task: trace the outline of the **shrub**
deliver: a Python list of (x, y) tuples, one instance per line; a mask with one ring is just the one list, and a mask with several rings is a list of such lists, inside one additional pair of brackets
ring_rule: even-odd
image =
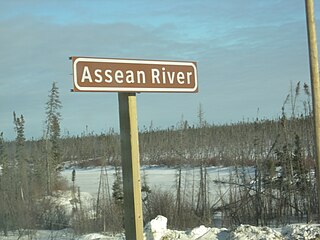
[(66, 211), (63, 206), (60, 205), (56, 202), (50, 198), (45, 198), (39, 202), (36, 213), (37, 214), (37, 224), (41, 229), (54, 230), (58, 230), (63, 229), (67, 227), (69, 227), (70, 217), (66, 212)]

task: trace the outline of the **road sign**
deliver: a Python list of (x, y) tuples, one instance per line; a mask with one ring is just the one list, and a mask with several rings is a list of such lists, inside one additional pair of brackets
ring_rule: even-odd
[(78, 57), (72, 57), (74, 92), (118, 92), (120, 128), (121, 152), (124, 195), (124, 209), (125, 214), (124, 219), (126, 239), (139, 240), (143, 238), (143, 222), (141, 192), (140, 165), (139, 155), (138, 132), (136, 102), (136, 92), (188, 92), (192, 93), (198, 91), (197, 74), (196, 62), (171, 61), (149, 60), (116, 59), (100, 58)]
[(195, 62), (171, 61), (149, 60), (117, 59), (100, 58), (80, 57), (72, 57), (73, 67), (73, 71), (74, 91), (79, 92), (179, 92), (192, 93), (198, 91), (197, 74), (197, 67)]

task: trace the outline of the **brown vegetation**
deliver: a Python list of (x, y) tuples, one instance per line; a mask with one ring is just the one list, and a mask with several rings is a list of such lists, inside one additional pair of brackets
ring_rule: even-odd
[[(252, 121), (244, 121), (233, 124), (218, 125), (206, 123), (204, 115), (201, 105), (198, 112), (199, 124), (191, 125), (184, 119), (174, 127), (166, 129), (142, 128), (139, 134), (141, 163), (145, 165), (165, 165), (177, 168), (176, 189), (171, 192), (156, 190), (150, 191), (145, 181), (143, 188), (144, 192), (143, 197), (145, 221), (150, 220), (160, 213), (167, 217), (172, 228), (186, 228), (201, 224), (213, 224), (213, 215), (219, 212), (222, 216), (222, 225), (227, 226), (245, 223), (260, 225), (281, 224), (289, 223), (295, 220), (311, 222), (317, 212), (317, 196), (315, 187), (312, 114), (310, 104), (310, 95), (307, 84), (303, 86), (304, 95), (300, 94), (301, 88), (299, 82), (295, 89), (292, 88), (282, 108), (282, 116), (278, 119), (256, 119)], [(26, 141), (24, 135), (24, 116), (17, 117), (14, 113), (14, 124), (17, 134), (16, 141), (6, 142), (2, 133), (0, 140), (0, 164), (3, 168), (0, 175), (0, 228), (6, 235), (9, 230), (36, 228), (41, 223), (41, 227), (53, 229), (67, 226), (67, 218), (58, 206), (53, 206), (51, 202), (40, 200), (58, 189), (65, 189), (64, 181), (58, 181), (59, 170), (65, 166), (89, 167), (111, 165), (120, 166), (120, 152), (119, 135), (112, 130), (107, 133), (95, 134), (86, 132), (78, 136), (60, 136), (59, 115), (47, 119), (47, 132), (42, 139)], [(95, 216), (80, 208), (75, 213), (72, 226), (77, 232), (104, 231), (121, 231), (123, 224), (121, 181), (120, 177), (112, 186), (113, 194), (102, 189), (112, 189), (101, 177), (98, 198), (94, 206)], [(222, 186), (229, 186), (228, 194), (222, 193), (218, 202), (213, 203), (209, 196), (207, 170), (208, 166), (234, 166), (235, 174), (227, 181), (216, 181), (217, 190)], [(180, 170), (185, 166), (199, 169), (200, 182), (185, 182)], [(47, 211), (62, 221), (56, 224), (56, 218), (50, 218), (36, 211)], [(249, 166), (255, 169), (254, 178), (242, 170)], [(191, 196), (186, 197), (186, 188), (191, 192)], [(74, 196), (81, 193), (73, 188)]]

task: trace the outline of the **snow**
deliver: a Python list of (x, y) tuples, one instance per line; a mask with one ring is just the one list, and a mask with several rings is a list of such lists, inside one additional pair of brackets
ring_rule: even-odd
[(198, 238), (204, 235), (211, 230), (209, 229), (211, 228), (208, 228), (203, 225), (202, 225), (199, 227), (194, 229), (190, 232), (190, 236), (192, 236), (194, 238)]
[[(143, 182), (145, 175), (147, 182), (151, 189), (171, 190), (172, 188), (176, 186), (176, 178), (178, 169), (161, 166), (141, 166), (141, 178)], [(92, 167), (94, 168), (82, 169), (75, 169), (76, 171), (75, 184), (80, 187), (80, 191), (91, 193), (94, 197), (97, 195), (99, 184), (101, 169), (100, 167)], [(211, 194), (211, 200), (214, 201), (218, 199), (216, 196), (220, 190), (226, 190), (227, 187), (220, 186), (219, 191), (217, 188), (217, 184), (214, 180), (228, 181), (231, 175), (234, 171), (234, 167), (208, 167), (207, 170), (208, 175), (207, 178), (209, 183), (208, 187)], [(195, 181), (195, 191), (198, 185), (199, 187), (200, 176), (200, 172), (199, 168), (183, 168), (181, 172), (183, 183), (187, 185)], [(111, 166), (106, 166), (107, 174), (107, 179), (110, 190), (114, 180), (115, 172), (115, 168)], [(73, 168), (62, 170), (61, 174), (71, 183), (71, 179)], [(253, 176), (254, 174), (254, 169), (250, 167), (241, 169), (241, 171), (245, 171)]]
[[(188, 231), (183, 231), (171, 230), (167, 228), (167, 218), (159, 215), (145, 226), (144, 231), (144, 240), (215, 240), (301, 240), (313, 240), (320, 239), (320, 224), (294, 224), (275, 229), (268, 227), (259, 227), (247, 225), (241, 225), (232, 230), (224, 228), (205, 227), (203, 225)], [(126, 236), (122, 233), (114, 235), (106, 233), (92, 233), (79, 236), (75, 235), (71, 229), (51, 231), (47, 230), (35, 230), (25, 231), (24, 235), (20, 237), (17, 232), (11, 233), (10, 231), (9, 236), (3, 236), (0, 234), (0, 240), (14, 240), (18, 239), (23, 240), (35, 239), (40, 240), (67, 240), (71, 239), (78, 240), (124, 240)]]
[[(314, 224), (302, 224), (288, 225), (281, 228), (260, 227), (245, 225), (241, 225), (234, 229), (219, 228), (202, 226), (189, 230), (181, 231), (167, 229), (167, 219), (163, 216), (158, 216), (144, 227), (145, 240), (172, 240), (176, 239), (187, 240), (203, 240), (210, 239), (225, 240), (230, 239), (239, 240), (262, 239), (260, 240), (282, 239), (286, 240), (301, 239), (320, 239), (320, 225)], [(177, 169), (159, 166), (141, 166), (141, 179), (145, 175), (147, 179), (147, 183), (151, 189), (171, 190), (176, 185)], [(101, 168), (91, 168), (89, 169), (76, 169), (76, 185), (80, 187), (81, 191), (86, 191), (96, 197), (99, 183)], [(207, 167), (210, 195), (213, 202), (215, 201), (215, 196), (222, 193), (218, 191), (227, 191), (227, 186), (220, 185), (218, 189), (215, 180), (229, 181), (232, 174), (235, 170), (233, 167)], [(195, 181), (195, 186), (197, 186), (199, 179), (199, 168), (192, 169), (190, 168), (185, 168), (181, 170), (183, 182), (190, 185), (192, 181)], [(124, 234), (117, 235), (117, 236), (89, 234), (80, 237), (79, 240), (108, 239), (115, 239), (113, 240), (125, 239)], [(109, 166), (107, 169), (107, 176), (110, 189), (114, 179), (115, 169)], [(71, 181), (71, 175), (72, 169), (65, 169), (61, 174)], [(253, 168), (248, 167), (239, 170), (248, 173), (248, 176), (253, 176), (254, 172)]]
[(258, 227), (247, 225), (241, 225), (238, 227), (230, 234), (232, 239), (239, 240), (258, 239), (268, 240), (272, 240), (283, 239), (281, 233), (275, 230), (268, 227)]
[(81, 200), (82, 207), (81, 205), (81, 207), (87, 209), (88, 209), (92, 208), (92, 204), (94, 200), (93, 196), (89, 193), (85, 192), (81, 192), (80, 196), (80, 200), (79, 202), (78, 196), (77, 192), (73, 195), (72, 191), (56, 191), (58, 192), (54, 192), (52, 196), (48, 196), (45, 198), (56, 204), (62, 207), (63, 207), (67, 214), (71, 215), (74, 207), (80, 207), (79, 204)]
[(166, 234), (167, 230), (167, 218), (164, 217), (159, 215), (154, 219), (149, 222), (145, 227), (145, 235), (146, 239), (155, 240), (161, 240), (162, 236)]
[(92, 234), (87, 234), (82, 236), (77, 239), (80, 240), (103, 240), (120, 239), (124, 239), (123, 236), (115, 237), (117, 238), (109, 236), (107, 236), (102, 234), (94, 233), (90, 233)]
[[(210, 227), (202, 225), (193, 229), (183, 231), (173, 230), (167, 228), (168, 221), (166, 217), (160, 215), (145, 225), (144, 232), (144, 240), (209, 240), (257, 240), (295, 240), (303, 239), (307, 240), (316, 239), (320, 239), (320, 224), (292, 224), (279, 228), (261, 227), (246, 225), (241, 225), (233, 229)], [(23, 236), (19, 236), (18, 232), (11, 232), (5, 238), (0, 231), (0, 240), (14, 240), (19, 239), (24, 240), (31, 239), (44, 240), (53, 239), (66, 240), (70, 239), (79, 240), (125, 240), (124, 233), (115, 234), (107, 233), (92, 233), (79, 236), (74, 234), (73, 229), (55, 230), (54, 231), (44, 230), (26, 230)], [(97, 195), (101, 170), (100, 168), (93, 168), (89, 169), (76, 169), (76, 185), (80, 187), (82, 207), (90, 209), (92, 202)], [(160, 188), (166, 190), (172, 189), (175, 184), (177, 169), (157, 166), (142, 166), (141, 175), (146, 174), (148, 183), (151, 189)], [(59, 191), (50, 197), (52, 201), (62, 206), (70, 213), (77, 203), (74, 202), (78, 197), (77, 193), (73, 194), (70, 191), (66, 192)], [(208, 177), (211, 181), (210, 190), (212, 194), (219, 191), (215, 187), (213, 180), (219, 179), (222, 180), (229, 180), (230, 174), (235, 169), (227, 167), (211, 167), (207, 169)], [(182, 176), (184, 176), (184, 180), (189, 182), (194, 179), (198, 182), (199, 169), (187, 169), (182, 169)], [(115, 169), (112, 167), (107, 167), (109, 187), (111, 187), (113, 182)], [(66, 169), (61, 173), (71, 182), (71, 177), (72, 169)], [(253, 173), (253, 168), (248, 168), (243, 170)]]
[(241, 225), (231, 231), (225, 228), (213, 228), (202, 226), (195, 228), (190, 231), (179, 231), (167, 229), (167, 219), (162, 216), (158, 216), (146, 225), (145, 230), (145, 240), (173, 240), (177, 239), (184, 240), (207, 240), (209, 239), (226, 240), (294, 240), (305, 239), (303, 240), (319, 239), (320, 235), (320, 224), (294, 224), (285, 226), (279, 229), (275, 229), (268, 227), (259, 227), (247, 225)]
[(298, 224), (291, 224), (293, 225), (289, 225), (282, 228), (282, 232), (281, 230), (283, 236), (286, 236), (286, 239), (320, 239), (320, 225), (318, 224), (306, 225), (305, 223), (304, 225)]

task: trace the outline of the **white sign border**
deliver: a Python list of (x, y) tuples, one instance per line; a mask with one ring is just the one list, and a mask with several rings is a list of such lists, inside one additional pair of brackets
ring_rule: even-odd
[[(77, 57), (73, 64), (73, 78), (74, 84), (79, 91), (94, 92), (186, 92), (184, 93), (192, 92), (196, 92), (198, 87), (197, 72), (197, 68), (193, 62), (180, 62), (172, 61), (150, 60), (141, 60), (125, 59), (121, 59), (101, 58)], [(77, 80), (77, 64), (80, 62), (100, 62), (111, 63), (138, 64), (161, 65), (172, 65), (189, 66), (193, 67), (195, 75), (195, 84), (194, 88), (145, 88), (115, 87), (82, 87), (78, 85)]]

